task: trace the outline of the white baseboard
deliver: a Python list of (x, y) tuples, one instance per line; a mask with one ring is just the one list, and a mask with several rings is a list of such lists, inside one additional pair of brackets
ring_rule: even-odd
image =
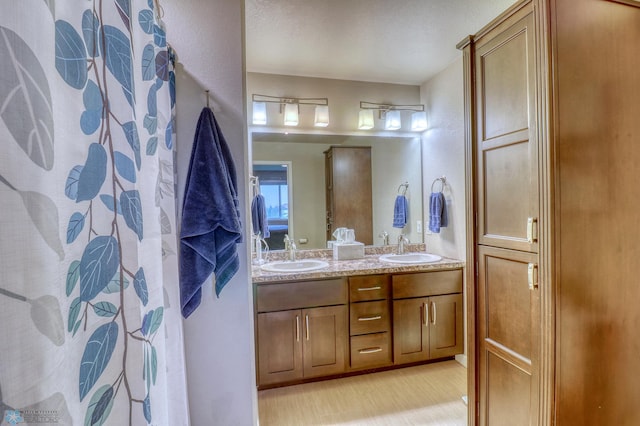
[(464, 354), (458, 354), (460, 355), (455, 355), (455, 360), (465, 367), (466, 369), (467, 367), (467, 356)]

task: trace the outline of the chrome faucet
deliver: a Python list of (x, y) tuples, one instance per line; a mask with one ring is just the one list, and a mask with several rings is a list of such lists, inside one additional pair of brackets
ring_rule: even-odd
[(296, 252), (297, 248), (293, 238), (290, 238), (288, 234), (285, 234), (284, 241), (285, 246), (285, 250), (288, 251), (289, 260), (291, 261), (295, 261), (296, 259)]
[(383, 245), (389, 245), (389, 235), (387, 231), (382, 231), (379, 235), (383, 240)]
[(409, 241), (408, 238), (403, 235), (405, 234), (400, 234), (398, 238), (397, 254), (404, 254), (405, 248), (404, 249), (404, 244), (407, 243), (408, 245)]

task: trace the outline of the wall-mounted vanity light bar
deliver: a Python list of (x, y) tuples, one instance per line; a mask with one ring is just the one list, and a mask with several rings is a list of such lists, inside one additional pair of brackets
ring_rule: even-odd
[(297, 126), (299, 122), (299, 109), (300, 105), (306, 105), (315, 106), (315, 112), (314, 125), (318, 127), (327, 127), (329, 123), (329, 115), (328, 98), (306, 98), (284, 97), (277, 97), (268, 95), (252, 94), (253, 110), (253, 119), (252, 121), (254, 125), (267, 125), (267, 103), (276, 103), (280, 105), (280, 113), (284, 115), (284, 126)]
[(402, 105), (386, 104), (360, 101), (360, 107), (358, 129), (363, 130), (367, 130), (372, 129), (375, 125), (373, 111), (377, 110), (379, 114), (379, 118), (385, 120), (385, 130), (397, 130), (401, 128), (401, 111), (413, 111), (411, 118), (411, 131), (423, 131), (427, 129), (427, 119), (423, 104), (413, 105)]
[[(327, 127), (329, 123), (329, 115), (328, 98), (311, 98), (279, 97), (267, 95), (252, 94), (253, 116), (252, 121), (254, 125), (267, 125), (267, 103), (277, 103), (280, 108), (280, 114), (283, 114), (283, 125), (288, 126), (297, 126), (299, 122), (300, 105), (315, 106), (314, 126), (319, 127)], [(375, 128), (374, 111), (378, 111), (379, 119), (384, 119), (384, 130), (398, 130), (402, 127), (401, 111), (412, 111), (411, 120), (411, 131), (423, 131), (427, 129), (427, 119), (424, 104), (410, 105), (398, 105), (386, 103), (376, 103), (364, 101), (360, 101), (360, 107), (358, 127), (361, 131)]]

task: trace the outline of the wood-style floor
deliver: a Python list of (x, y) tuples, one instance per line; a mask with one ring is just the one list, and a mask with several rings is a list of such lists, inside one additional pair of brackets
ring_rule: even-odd
[(448, 425), (463, 426), (467, 424), (467, 407), (461, 397), (467, 393), (466, 384), (466, 369), (455, 361), (446, 361), (436, 363), (369, 374), (286, 387), (264, 390), (258, 392), (260, 426), (344, 425), (390, 426), (409, 425), (420, 425), (443, 426)]

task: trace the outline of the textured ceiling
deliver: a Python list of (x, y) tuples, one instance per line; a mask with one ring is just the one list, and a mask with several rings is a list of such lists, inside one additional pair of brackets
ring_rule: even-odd
[(515, 0), (245, 0), (246, 28), (246, 59), (247, 71), (278, 74), (405, 84), (422, 84), (461, 55), (454, 46), (466, 36), (476, 32), (511, 5)]

